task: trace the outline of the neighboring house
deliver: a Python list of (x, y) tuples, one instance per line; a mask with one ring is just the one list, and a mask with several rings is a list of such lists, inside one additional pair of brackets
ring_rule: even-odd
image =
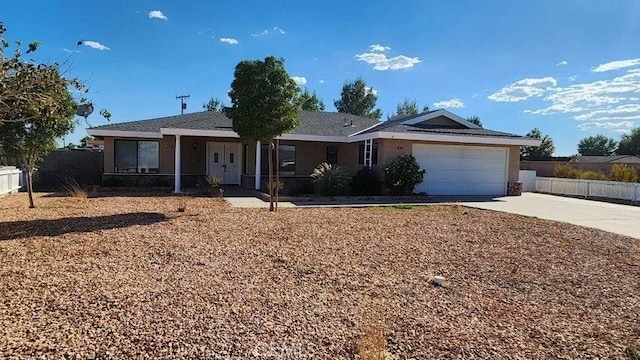
[(576, 155), (571, 158), (570, 162), (583, 163), (599, 163), (622, 164), (640, 164), (640, 158), (636, 156), (630, 155), (603, 156), (588, 156)]
[[(365, 166), (381, 166), (395, 159), (402, 154), (413, 154), (426, 172), (423, 183), (417, 186), (415, 192), (426, 192), (433, 195), (505, 195), (508, 183), (518, 181), (520, 146), (537, 146), (541, 141), (517, 135), (483, 129), (446, 110), (437, 110), (410, 116), (393, 118), (384, 122), (342, 113), (300, 111), (301, 124), (295, 130), (280, 137), (280, 173), (286, 186), (292, 186), (297, 180), (308, 181), (309, 175), (319, 163), (326, 162), (345, 166), (354, 172)], [(264, 189), (267, 171), (267, 146), (259, 142), (242, 142), (232, 128), (232, 121), (222, 113), (205, 111), (196, 113), (100, 126), (88, 129), (90, 135), (104, 139), (104, 184), (125, 185), (167, 185), (173, 182), (175, 192), (180, 193), (183, 185), (192, 186), (196, 180), (205, 176), (218, 176), (225, 184)]]
[(104, 150), (104, 140), (102, 139), (92, 139), (86, 141), (86, 148), (97, 150)]

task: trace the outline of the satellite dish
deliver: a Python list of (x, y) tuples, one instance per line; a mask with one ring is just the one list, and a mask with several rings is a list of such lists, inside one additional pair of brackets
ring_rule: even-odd
[(92, 103), (85, 103), (87, 104), (82, 104), (78, 106), (76, 110), (76, 114), (85, 118), (85, 121), (87, 118), (94, 110)]

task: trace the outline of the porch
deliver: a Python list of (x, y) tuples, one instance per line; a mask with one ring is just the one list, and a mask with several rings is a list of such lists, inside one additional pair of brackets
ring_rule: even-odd
[[(115, 186), (172, 187), (175, 193), (180, 194), (184, 188), (192, 188), (203, 182), (206, 177), (217, 177), (223, 185), (238, 185), (245, 188), (265, 191), (267, 187), (268, 161), (268, 149), (266, 144), (260, 142), (244, 143), (233, 133), (225, 131), (219, 136), (162, 135), (155, 138), (129, 138), (105, 137), (105, 172), (102, 180), (104, 186)], [(279, 166), (281, 180), (287, 190), (301, 191), (309, 181), (309, 176), (318, 164), (326, 162), (342, 165), (354, 171), (363, 166), (364, 154), (360, 154), (363, 143), (349, 143), (291, 140), (281, 140), (279, 147), (279, 164), (274, 163)]]

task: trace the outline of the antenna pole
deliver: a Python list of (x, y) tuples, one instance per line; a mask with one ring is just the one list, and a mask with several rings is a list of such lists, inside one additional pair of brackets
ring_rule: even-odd
[(190, 98), (190, 95), (180, 95), (175, 97), (177, 98), (175, 99), (180, 99), (181, 103), (181, 115), (184, 115), (184, 112), (187, 107), (187, 105), (185, 99)]

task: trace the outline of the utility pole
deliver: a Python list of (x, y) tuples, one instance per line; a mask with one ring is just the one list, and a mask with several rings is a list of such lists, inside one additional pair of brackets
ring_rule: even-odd
[(181, 115), (184, 115), (184, 111), (186, 110), (187, 106), (185, 99), (190, 98), (190, 95), (180, 95), (175, 97), (177, 98), (175, 99), (180, 99), (181, 103)]

